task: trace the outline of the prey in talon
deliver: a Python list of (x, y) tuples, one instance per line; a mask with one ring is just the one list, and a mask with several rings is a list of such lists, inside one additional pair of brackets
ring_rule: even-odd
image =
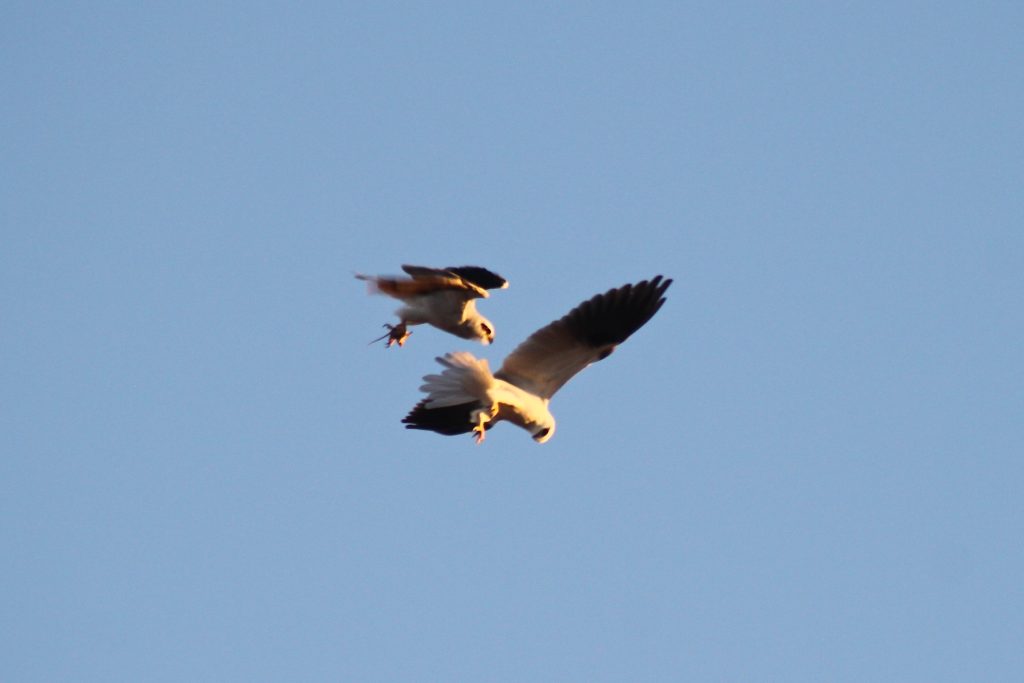
[(408, 330), (406, 323), (400, 323), (397, 325), (393, 325), (385, 323), (383, 326), (390, 331), (388, 333), (371, 341), (370, 344), (372, 344), (382, 340), (387, 339), (385, 348), (389, 348), (395, 343), (401, 348), (412, 332)]

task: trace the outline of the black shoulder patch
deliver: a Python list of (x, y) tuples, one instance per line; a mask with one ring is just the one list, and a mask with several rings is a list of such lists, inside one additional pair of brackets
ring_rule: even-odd
[(495, 273), (485, 268), (476, 266), (462, 266), (458, 267), (448, 267), (446, 270), (453, 273), (466, 280), (484, 289), (499, 289), (508, 287), (508, 281)]

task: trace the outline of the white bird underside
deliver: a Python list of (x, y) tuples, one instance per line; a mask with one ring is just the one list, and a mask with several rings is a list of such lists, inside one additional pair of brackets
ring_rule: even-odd
[(476, 310), (476, 298), (489, 298), (488, 289), (508, 288), (508, 282), (499, 275), (479, 266), (466, 266), (437, 269), (403, 264), (402, 268), (410, 277), (371, 276), (356, 274), (357, 278), (368, 282), (373, 293), (385, 294), (402, 301), (403, 305), (395, 312), (399, 319), (398, 325), (385, 325), (390, 332), (376, 340), (388, 339), (387, 348), (396, 343), (402, 347), (409, 335), (408, 325), (427, 324), (462, 338), (476, 340), (488, 345), (494, 338), (494, 326)]
[(485, 431), (498, 422), (507, 420), (527, 430), (538, 443), (546, 442), (554, 433), (555, 421), (547, 406), (551, 398), (569, 379), (587, 366), (606, 357), (620, 344), (650, 320), (665, 302), (664, 294), (673, 281), (659, 276), (650, 280), (617, 288), (595, 296), (575, 308), (562, 318), (536, 331), (507, 356), (499, 372), (492, 374), (486, 361), (465, 352), (451, 353), (436, 359), (445, 369), (439, 374), (427, 375), (421, 390), (428, 394), (403, 420), (408, 429), (428, 430), (448, 435), (473, 432), (478, 442), (483, 440)]

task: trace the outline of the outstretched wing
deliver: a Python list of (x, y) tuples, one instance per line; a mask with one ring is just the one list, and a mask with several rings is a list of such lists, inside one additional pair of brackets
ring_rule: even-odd
[(449, 267), (446, 270), (457, 275), (463, 279), (487, 290), (494, 289), (503, 289), (508, 288), (509, 284), (507, 280), (499, 275), (485, 268), (477, 266), (461, 266), (457, 267)]
[(550, 398), (573, 376), (592, 363), (607, 357), (612, 351), (653, 317), (665, 301), (664, 294), (673, 281), (659, 275), (652, 279), (616, 288), (595, 296), (579, 305), (562, 318), (536, 331), (507, 357), (495, 376), (543, 398)]
[[(404, 264), (402, 270), (412, 277), (412, 281), (406, 281), (406, 287), (418, 293), (429, 293), (437, 291), (447, 291), (457, 293), (467, 299), (489, 297), (487, 289), (496, 287), (489, 287), (478, 282), (473, 278), (457, 271), (461, 269), (440, 269)], [(486, 282), (492, 283), (498, 280), (505, 281), (498, 276), (485, 269), (477, 267), (462, 267), (472, 274), (482, 279)]]

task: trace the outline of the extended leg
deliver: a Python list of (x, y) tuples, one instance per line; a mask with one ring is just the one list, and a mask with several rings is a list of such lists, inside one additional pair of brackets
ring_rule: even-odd
[(476, 442), (479, 446), (485, 439), (486, 425), (491, 419), (497, 415), (500, 406), (495, 402), (489, 409), (482, 408), (475, 411), (471, 416), (475, 425), (472, 431)]

